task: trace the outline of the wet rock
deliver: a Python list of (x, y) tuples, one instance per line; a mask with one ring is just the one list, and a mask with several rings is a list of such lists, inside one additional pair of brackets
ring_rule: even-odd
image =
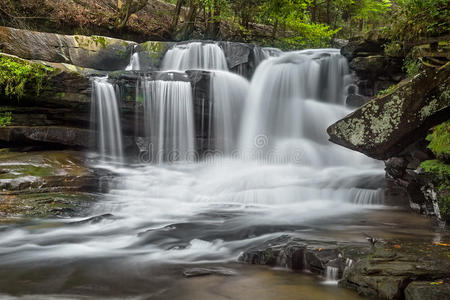
[(428, 70), (400, 83), (395, 89), (386, 95), (375, 98), (348, 116), (329, 127), (328, 132), (331, 141), (343, 146), (363, 153), (377, 159), (387, 159), (394, 156), (398, 156), (407, 146), (422, 138), (426, 135), (429, 128), (442, 122), (446, 119), (450, 110), (450, 64), (437, 70)]
[(193, 268), (184, 270), (183, 275), (188, 278), (189, 278), (214, 275), (225, 276), (236, 276), (237, 272), (234, 270), (229, 268), (219, 267), (214, 267), (212, 268)]
[(8, 127), (0, 128), (0, 144), (4, 144), (8, 146), (36, 145), (42, 143), (65, 146), (74, 149), (86, 148), (91, 145), (90, 140), (93, 136), (89, 130), (85, 129), (67, 127), (51, 126), (10, 126)]
[(344, 47), (349, 44), (349, 40), (334, 38), (332, 40), (332, 47), (335, 48), (340, 49)]
[(386, 42), (383, 40), (368, 40), (356, 38), (349, 41), (347, 45), (343, 46), (341, 49), (341, 54), (351, 60), (355, 57), (360, 56), (368, 56), (381, 53), (384, 51), (383, 44)]
[(367, 99), (364, 97), (360, 95), (354, 94), (349, 94), (351, 95), (347, 96), (346, 103), (348, 106), (357, 107), (359, 107), (363, 105), (367, 102)]
[(96, 197), (89, 192), (104, 192), (109, 188), (104, 183), (105, 178), (109, 180), (113, 175), (109, 172), (90, 169), (84, 165), (84, 155), (71, 151), (50, 151), (38, 152), (6, 152), (0, 153), (0, 158), (2, 162), (2, 173), (0, 177), (0, 214), (8, 216), (31, 216), (35, 217), (50, 216), (68, 216), (73, 215), (87, 208)]
[(418, 281), (410, 283), (405, 290), (405, 300), (412, 300), (435, 299), (450, 299), (450, 283), (446, 283), (442, 280), (438, 280), (434, 282)]
[(352, 245), (340, 244), (332, 242), (307, 241), (287, 236), (283, 236), (279, 238), (267, 241), (260, 245), (246, 251), (240, 256), (239, 261), (252, 264), (275, 266), (297, 270), (307, 270), (320, 275), (325, 275), (327, 266), (338, 267), (340, 276), (344, 272), (347, 258), (356, 259), (368, 251), (368, 245), (356, 243)]
[(101, 222), (104, 220), (113, 219), (114, 217), (114, 215), (110, 214), (103, 214), (103, 215), (92, 217), (85, 220), (80, 221), (76, 222), (71, 222), (70, 224), (76, 225), (91, 224), (96, 224)]
[[(445, 247), (422, 242), (412, 242), (390, 241), (382, 245), (377, 245), (369, 256), (363, 258), (356, 261), (352, 266), (348, 268), (344, 274), (344, 278), (338, 283), (342, 287), (354, 289), (364, 296), (380, 297), (384, 299), (404, 299), (407, 287), (411, 286), (410, 293), (413, 291), (415, 286), (421, 286), (420, 281), (427, 280), (437, 280), (440, 278), (447, 278), (450, 273), (449, 267), (450, 265)], [(424, 299), (435, 299), (425, 297)]]

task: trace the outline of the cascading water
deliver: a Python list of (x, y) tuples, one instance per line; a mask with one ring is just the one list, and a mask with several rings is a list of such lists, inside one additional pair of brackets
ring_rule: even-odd
[(96, 133), (96, 141), (97, 147), (102, 159), (112, 159), (116, 161), (121, 161), (123, 157), (123, 153), (122, 134), (119, 113), (118, 102), (113, 84), (109, 83), (107, 78), (94, 78), (92, 82), (93, 90), (92, 94), (91, 117), (95, 126), (94, 130)]
[(195, 154), (195, 138), (193, 104), (191, 84), (189, 82), (173, 81), (160, 81), (162, 80), (150, 81), (144, 79), (141, 85), (144, 91), (145, 122), (146, 136), (150, 138), (150, 152), (152, 159), (156, 162), (185, 160), (189, 160), (193, 158)]
[(213, 102), (213, 110), (214, 132), (210, 139), (214, 141), (214, 150), (219, 153), (229, 155), (236, 149), (238, 136), (242, 115), (241, 113), (244, 106), (248, 91), (249, 85), (248, 81), (244, 78), (238, 75), (229, 72), (221, 71), (214, 71), (211, 75), (211, 98)]
[(221, 48), (217, 44), (209, 43), (194, 42), (192, 43), (178, 45), (168, 50), (164, 57), (162, 64), (162, 70), (174, 70), (183, 71), (193, 69), (218, 70), (228, 70), (227, 62), (224, 54)]
[[(334, 240), (348, 229), (367, 224), (366, 216), (373, 204), (383, 204), (379, 189), (385, 174), (381, 166), (359, 154), (330, 144), (327, 140), (326, 127), (349, 112), (343, 105), (347, 75), (345, 60), (334, 50), (316, 50), (291, 53), (266, 59), (256, 71), (250, 86), (239, 125), (240, 110), (247, 87), (245, 80), (225, 72), (214, 72), (211, 82), (213, 86), (215, 133), (219, 141), (216, 146), (226, 153), (233, 150), (238, 126), (240, 156), (200, 161), (169, 164), (100, 165), (121, 175), (113, 189), (103, 196), (106, 200), (96, 202), (90, 213), (95, 218), (47, 220), (37, 226), (19, 225), (0, 229), (0, 265), (13, 265), (19, 272), (48, 280), (48, 276), (65, 276), (60, 285), (75, 293), (104, 287), (105, 282), (113, 286), (132, 286), (128, 290), (132, 295), (144, 285), (151, 295), (160, 295), (171, 283), (161, 283), (162, 277), (171, 281), (177, 265), (226, 263), (236, 261), (240, 253), (260, 243), (288, 234), (307, 239)], [(142, 79), (140, 86), (144, 99), (147, 135), (152, 143), (153, 158), (156, 162), (183, 160), (185, 154), (195, 150), (192, 85), (188, 82)], [(119, 115), (113, 86), (104, 78), (94, 79), (93, 114), (99, 127), (100, 152), (105, 156), (123, 156)], [(202, 68), (227, 69), (221, 53), (216, 56), (205, 50), (218, 46), (197, 44), (176, 47), (167, 53), (164, 63), (166, 69), (183, 69), (197, 66)], [(336, 279), (335, 269), (329, 269), (329, 278)], [(8, 269), (0, 269), (0, 275), (8, 274)], [(118, 281), (115, 275), (118, 269), (122, 275)], [(376, 222), (376, 229), (384, 226), (382, 222)], [(15, 274), (25, 282), (30, 278)]]
[(136, 52), (137, 45), (133, 48), (133, 52), (130, 58), (130, 62), (128, 66), (127, 66), (125, 70), (128, 71), (137, 71), (141, 70), (139, 54), (140, 53)]

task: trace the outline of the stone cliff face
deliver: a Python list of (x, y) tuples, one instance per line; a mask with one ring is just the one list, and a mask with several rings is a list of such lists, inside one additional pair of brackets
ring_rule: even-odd
[[(410, 202), (411, 208), (423, 214), (436, 216), (440, 219), (450, 221), (447, 216), (449, 171), (448, 160), (437, 161), (437, 166), (425, 162), (433, 161), (438, 155), (427, 148), (429, 143), (426, 138), (431, 128), (448, 120), (450, 115), (450, 62), (440, 67), (426, 68), (416, 75), (406, 79), (385, 91), (349, 115), (329, 127), (328, 131), (331, 141), (374, 158), (386, 161), (386, 177), (407, 193)], [(368, 41), (355, 41), (342, 48), (342, 53), (351, 60), (350, 67), (357, 73), (360, 78), (366, 78), (375, 88), (377, 81), (390, 77), (386, 82), (390, 84), (402, 76), (395, 71), (397, 62), (389, 66), (390, 57), (377, 55), (382, 48), (382, 44)], [(434, 59), (438, 57), (443, 61), (448, 60), (448, 52), (441, 50), (424, 54), (420, 51), (414, 51), (420, 55), (428, 55)], [(442, 147), (450, 149), (448, 141)], [(382, 78), (373, 74), (384, 74)], [(419, 46), (418, 50), (428, 48)], [(370, 96), (370, 92), (365, 95)], [(427, 168), (427, 164), (432, 166)]]

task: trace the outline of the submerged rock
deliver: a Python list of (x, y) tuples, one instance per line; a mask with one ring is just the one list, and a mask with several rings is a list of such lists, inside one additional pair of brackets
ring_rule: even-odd
[(188, 278), (204, 276), (216, 275), (225, 276), (236, 276), (238, 273), (234, 270), (229, 268), (219, 267), (214, 267), (212, 268), (192, 268), (184, 270), (183, 275)]

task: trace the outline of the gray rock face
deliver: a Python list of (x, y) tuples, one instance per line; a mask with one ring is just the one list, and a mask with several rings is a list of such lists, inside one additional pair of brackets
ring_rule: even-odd
[(405, 300), (414, 300), (435, 299), (450, 299), (450, 283), (445, 283), (442, 281), (434, 282), (419, 281), (410, 283), (405, 291)]
[(450, 63), (436, 71), (429, 70), (402, 82), (390, 93), (372, 100), (348, 116), (329, 127), (328, 132), (331, 141), (346, 147), (363, 153), (377, 159), (387, 159), (394, 156), (398, 156), (408, 146), (417, 140), (424, 137), (429, 128), (446, 120), (450, 109)]
[(341, 48), (341, 54), (351, 60), (356, 57), (361, 56), (359, 57), (374, 55), (381, 53), (384, 51), (383, 45), (385, 41), (381, 40), (366, 40), (357, 38), (355, 39), (351, 39), (346, 45)]
[(5, 27), (0, 27), (0, 43), (2, 52), (18, 56), (25, 59), (36, 60), (40, 60), (58, 63), (66, 63), (82, 67), (103, 70), (117, 70), (124, 69), (128, 64), (132, 49), (135, 43), (107, 37), (97, 36), (88, 37), (79, 35), (71, 36), (49, 33), (44, 33), (17, 29)]

